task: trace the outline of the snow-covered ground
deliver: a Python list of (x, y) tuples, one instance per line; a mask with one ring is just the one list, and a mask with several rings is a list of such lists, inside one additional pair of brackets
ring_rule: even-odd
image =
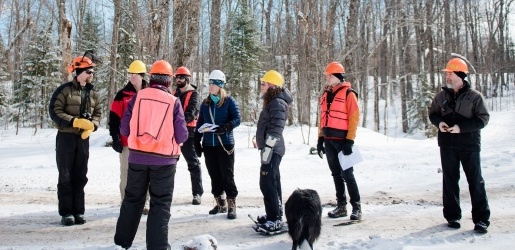
[[(329, 219), (326, 215), (332, 207), (325, 205), (322, 234), (314, 246), (318, 249), (510, 249), (515, 241), (515, 174), (514, 168), (515, 148), (515, 112), (491, 112), (490, 124), (482, 131), (482, 168), (492, 213), (489, 233), (482, 235), (474, 233), (470, 212), (471, 208), (466, 179), (461, 179), (463, 216), (461, 229), (449, 229), (442, 215), (440, 162), (436, 139), (390, 138), (363, 128), (359, 129), (355, 144), (359, 145), (365, 161), (355, 167), (355, 174), (361, 194), (364, 222), (350, 226), (332, 227), (345, 219)], [(14, 130), (0, 130), (0, 249), (117, 249), (113, 242), (116, 221), (119, 213), (119, 175), (118, 154), (110, 148), (102, 146), (109, 138), (108, 131), (102, 128), (91, 136), (89, 171), (89, 182), (86, 187), (86, 225), (64, 227), (59, 224), (56, 189), (58, 172), (56, 168), (54, 147), (56, 131), (52, 129), (40, 129), (35, 136), (32, 129), (22, 129), (17, 136)], [(287, 234), (265, 238), (254, 231), (246, 214), (258, 215), (265, 212), (259, 185), (259, 155), (257, 150), (249, 147), (254, 127), (239, 126), (235, 131), (236, 143), (235, 180), (240, 193), (237, 199), (238, 220), (229, 220), (223, 215), (208, 216), (207, 212), (214, 205), (210, 189), (210, 180), (204, 166), (203, 173), (204, 195), (200, 206), (191, 205), (191, 187), (189, 175), (184, 159), (178, 163), (169, 230), (169, 241), (173, 249), (177, 249), (196, 236), (208, 233), (217, 239), (220, 249), (287, 249), (291, 248), (291, 240)], [(308, 153), (311, 146), (302, 143), (302, 136), (300, 127), (289, 127), (284, 131), (288, 149), (281, 165), (283, 194), (285, 201), (295, 188), (309, 188), (317, 190), (324, 204), (334, 202), (335, 190), (326, 161)], [(145, 249), (146, 216), (143, 216), (133, 245), (133, 249)], [(316, 141), (316, 127), (309, 136), (313, 145)], [(308, 136), (305, 126), (302, 131)]]

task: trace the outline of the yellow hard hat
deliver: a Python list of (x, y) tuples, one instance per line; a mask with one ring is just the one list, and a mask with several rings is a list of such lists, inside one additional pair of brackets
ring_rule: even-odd
[(274, 70), (269, 70), (269, 71), (265, 73), (263, 77), (261, 79), (262, 82), (265, 82), (281, 87), (283, 86), (284, 80), (281, 74)]
[(134, 74), (147, 73), (146, 65), (141, 61), (139, 60), (134, 60), (130, 65), (128, 69), (128, 73)]

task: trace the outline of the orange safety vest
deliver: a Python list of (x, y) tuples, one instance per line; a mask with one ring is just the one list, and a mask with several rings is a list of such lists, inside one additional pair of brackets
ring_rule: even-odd
[(128, 138), (128, 143), (129, 149), (166, 157), (178, 158), (181, 152), (180, 146), (176, 141), (174, 137), (174, 116), (173, 118), (174, 106), (177, 98), (171, 94), (159, 89), (153, 88), (147, 88), (138, 91), (132, 112), (132, 116), (130, 122), (130, 134)]
[[(194, 91), (188, 91), (186, 94), (186, 95), (183, 107), (183, 111), (185, 112), (187, 107), (189, 104), (190, 99), (193, 92)], [(186, 124), (187, 127), (196, 127), (198, 118), (198, 114), (197, 116), (194, 120)]]
[(353, 140), (355, 136), (355, 128), (353, 131), (349, 131), (349, 121), (351, 116), (354, 117), (353, 122), (359, 121), (359, 110), (357, 107), (352, 110), (348, 110), (347, 101), (348, 91), (351, 87), (349, 82), (344, 82), (343, 84), (333, 88), (332, 93), (335, 95), (331, 103), (328, 103), (327, 97), (328, 93), (326, 91), (322, 96), (320, 102), (321, 112), (320, 127), (323, 136), (330, 138), (349, 139)]

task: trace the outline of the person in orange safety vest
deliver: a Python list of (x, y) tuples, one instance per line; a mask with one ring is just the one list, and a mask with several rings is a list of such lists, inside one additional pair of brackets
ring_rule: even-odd
[(345, 194), (345, 184), (346, 182), (352, 208), (351, 220), (361, 220), (361, 214), (360, 196), (358, 188), (353, 172), (353, 166), (343, 171), (338, 158), (339, 151), (348, 156), (352, 153), (352, 149), (356, 135), (360, 114), (357, 99), (357, 94), (351, 87), (351, 83), (345, 80), (345, 69), (339, 62), (332, 62), (327, 65), (325, 72), (327, 84), (324, 92), (320, 100), (320, 108), (321, 112), (320, 117), (319, 135), (317, 147), (317, 152), (322, 159), (324, 154), (326, 154), (327, 161), (333, 177), (336, 191), (337, 207), (328, 213), (329, 218), (337, 218), (347, 216), (346, 206), (347, 202)]

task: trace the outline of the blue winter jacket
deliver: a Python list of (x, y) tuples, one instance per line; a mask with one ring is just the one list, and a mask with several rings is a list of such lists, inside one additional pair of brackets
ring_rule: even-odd
[[(226, 133), (219, 136), (222, 141), (222, 144), (227, 145), (233, 145), (235, 144), (232, 130), (236, 127), (240, 125), (240, 114), (238, 105), (232, 97), (228, 96), (221, 107), (217, 107), (211, 100), (210, 105), (206, 104), (206, 100), (203, 101), (200, 107), (199, 115), (195, 132), (198, 136), (198, 128), (205, 123), (213, 124), (210, 114), (209, 110), (211, 110), (214, 120), (214, 124), (221, 126), (228, 124), (229, 130), (230, 131)], [(203, 136), (202, 146), (216, 146), (220, 145), (219, 140), (215, 134), (211, 132), (206, 132), (199, 135)]]

